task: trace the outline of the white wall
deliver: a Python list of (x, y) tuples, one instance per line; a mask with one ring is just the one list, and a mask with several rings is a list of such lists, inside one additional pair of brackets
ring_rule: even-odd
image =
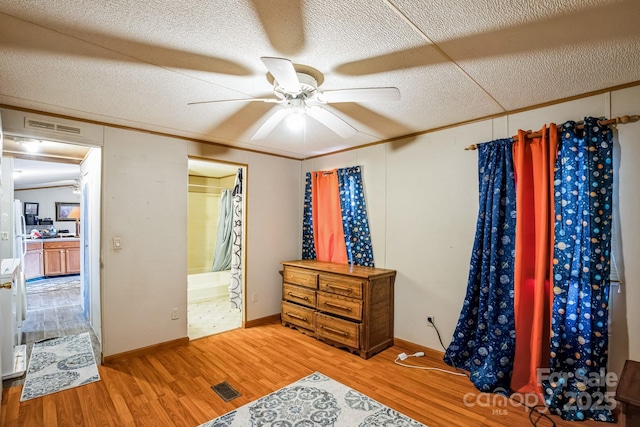
[[(103, 355), (107, 356), (168, 341), (186, 336), (187, 327), (186, 304), (187, 259), (186, 230), (187, 208), (187, 165), (186, 144), (180, 140), (117, 129), (105, 128), (105, 141), (103, 151), (103, 293)], [(112, 243), (114, 237), (122, 238), (122, 249), (115, 250)], [(171, 309), (179, 308), (180, 319), (171, 321)]]
[[(622, 332), (616, 336), (614, 332), (613, 342), (616, 346), (623, 347), (627, 343), (623, 335), (628, 335), (628, 359), (635, 360), (640, 360), (640, 295), (640, 227), (640, 122), (618, 126), (618, 137), (620, 144), (620, 167), (618, 175), (619, 216), (622, 256), (616, 261), (625, 269), (621, 273), (624, 282), (621, 288), (621, 294), (614, 294), (621, 298), (616, 308), (620, 308), (614, 327)], [(611, 115), (615, 116), (627, 114), (640, 114), (640, 86), (611, 93)]]
[[(103, 320), (103, 355), (108, 356), (187, 336), (187, 211), (188, 155), (247, 165), (248, 242), (245, 275), (248, 295), (257, 294), (257, 302), (247, 302), (247, 321), (279, 313), (281, 294), (280, 261), (299, 257), (298, 228), (300, 162), (286, 159), (131, 131), (106, 128), (103, 155)], [(122, 250), (113, 250), (112, 241), (115, 236), (122, 238)], [(171, 320), (171, 311), (174, 307), (179, 309), (180, 320)]]
[[(66, 186), (64, 187), (45, 188), (28, 190), (15, 190), (15, 198), (20, 200), (24, 208), (24, 202), (30, 202), (39, 203), (39, 210), (38, 219), (51, 218), (53, 221), (53, 227), (57, 230), (68, 230), (68, 233), (75, 234), (75, 221), (56, 221), (56, 215), (55, 202), (80, 203), (80, 195), (74, 194), (72, 186)], [(39, 228), (48, 228), (51, 226), (43, 226)], [(80, 173), (77, 177), (80, 178)]]
[[(426, 323), (426, 315), (434, 315), (445, 345), (449, 343), (456, 325), (466, 290), (470, 256), (474, 238), (478, 204), (477, 155), (475, 151), (463, 151), (466, 146), (516, 134), (518, 128), (538, 130), (546, 123), (581, 120), (586, 116), (614, 116), (640, 113), (640, 86), (490, 120), (482, 121), (399, 141), (305, 161), (300, 180), (304, 184), (304, 172), (362, 164), (367, 205), (370, 218), (376, 266), (397, 270), (395, 294), (395, 337), (442, 351), (435, 332)], [(614, 287), (610, 369), (619, 373), (625, 359), (640, 360), (640, 335), (632, 333), (640, 328), (640, 262), (640, 200), (638, 193), (640, 186), (640, 123), (620, 125), (618, 135), (621, 154), (619, 177), (619, 222), (622, 238), (622, 252), (618, 263), (626, 261), (621, 295)]]

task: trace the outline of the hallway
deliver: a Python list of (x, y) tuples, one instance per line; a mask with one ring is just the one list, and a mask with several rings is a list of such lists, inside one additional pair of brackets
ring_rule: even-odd
[[(34, 343), (46, 339), (89, 332), (91, 336), (96, 361), (100, 364), (100, 346), (92, 329), (82, 310), (80, 286), (80, 275), (75, 275), (36, 280), (26, 283), (26, 299), (27, 305), (26, 318), (23, 323), (23, 342), (27, 348), (27, 358), (28, 360)], [(23, 384), (25, 376), (3, 381), (3, 388)]]

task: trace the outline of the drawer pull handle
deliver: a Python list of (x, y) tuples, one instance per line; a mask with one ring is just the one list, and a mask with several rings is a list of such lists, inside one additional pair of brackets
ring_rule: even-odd
[(296, 298), (306, 300), (308, 301), (310, 299), (306, 296), (303, 296), (295, 294), (291, 292), (287, 292), (287, 296), (288, 295), (293, 298)]
[(344, 310), (350, 312), (352, 311), (352, 308), (336, 304), (329, 302), (324, 302), (324, 303), (326, 306), (338, 309)]
[(344, 335), (342, 336), (348, 337), (350, 333), (324, 326), (321, 326), (321, 328), (335, 334)]
[(326, 286), (327, 287), (345, 292), (352, 292), (354, 291), (350, 288), (339, 286), (329, 283), (327, 283)]
[(11, 289), (12, 287), (13, 282), (10, 281), (8, 282), (3, 283), (0, 285), (0, 289)]
[(303, 317), (290, 312), (286, 312), (285, 314), (293, 318), (295, 318), (306, 322), (309, 320), (305, 317)]

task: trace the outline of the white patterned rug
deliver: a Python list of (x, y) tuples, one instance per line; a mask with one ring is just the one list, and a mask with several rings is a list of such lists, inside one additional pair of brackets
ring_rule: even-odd
[(311, 427), (315, 426), (332, 427), (380, 427), (384, 426), (405, 427), (427, 427), (422, 424), (320, 373), (317, 372), (277, 391), (201, 425), (200, 427), (247, 427), (288, 426)]
[(101, 380), (99, 374), (94, 355), (89, 331), (81, 334), (51, 339), (35, 343), (32, 350), (26, 377), (21, 396), (21, 402), (71, 388)]

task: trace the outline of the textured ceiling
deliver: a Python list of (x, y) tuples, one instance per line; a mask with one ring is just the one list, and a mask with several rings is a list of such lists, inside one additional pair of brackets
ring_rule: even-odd
[[(308, 0), (236, 0), (216, 1), (120, 0), (107, 2), (59, 0), (44, 1), (4, 0), (0, 3), (0, 103), (9, 105), (210, 141), (298, 158), (327, 153), (569, 97), (640, 80), (640, 0), (503, 0), (461, 1), (439, 0)], [(283, 120), (265, 140), (251, 141), (250, 136), (280, 106), (256, 102), (239, 102), (186, 105), (194, 101), (273, 96), (261, 56), (285, 57), (297, 64), (313, 67), (324, 75), (320, 90), (388, 86), (400, 88), (401, 101), (332, 104), (325, 107), (358, 129), (357, 135), (344, 140), (308, 116), (302, 130), (291, 130)]]

